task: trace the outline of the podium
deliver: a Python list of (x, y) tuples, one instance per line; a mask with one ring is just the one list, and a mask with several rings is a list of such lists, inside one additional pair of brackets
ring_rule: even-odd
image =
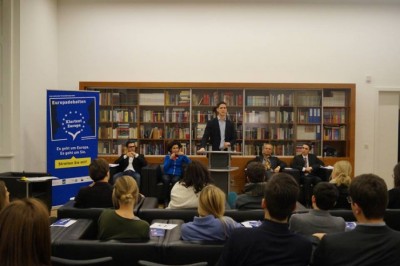
[(225, 193), (227, 197), (230, 190), (230, 173), (240, 168), (238, 167), (231, 167), (231, 155), (240, 155), (242, 152), (228, 151), (204, 151), (203, 153), (207, 154), (208, 158), (208, 167), (216, 186), (220, 187)]

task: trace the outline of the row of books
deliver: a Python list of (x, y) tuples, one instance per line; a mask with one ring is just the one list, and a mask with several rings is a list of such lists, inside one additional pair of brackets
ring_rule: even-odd
[(309, 107), (316, 106), (320, 106), (321, 104), (321, 94), (318, 92), (301, 92), (303, 93), (299, 93), (296, 98), (296, 105), (299, 106), (311, 106)]
[(166, 118), (165, 120), (166, 122), (189, 123), (190, 121), (190, 113), (189, 111), (184, 109), (185, 108), (172, 108), (172, 110), (169, 109), (171, 108), (166, 108), (165, 114)]
[(156, 139), (154, 140), (162, 139), (163, 137), (163, 129), (158, 127), (146, 127), (143, 125), (141, 125), (140, 128), (140, 137), (144, 139)]
[(170, 127), (166, 126), (165, 131), (165, 137), (168, 139), (185, 139), (189, 140), (190, 138), (190, 130), (187, 126), (187, 128), (177, 127)]
[(327, 92), (324, 93), (323, 102), (322, 104), (325, 106), (329, 106), (342, 107), (346, 106), (346, 92), (344, 91), (330, 91), (329, 93)]
[(324, 123), (346, 123), (346, 110), (344, 109), (324, 109), (324, 112), (323, 117)]
[(165, 97), (166, 103), (166, 105), (172, 105), (189, 106), (190, 104), (190, 91), (188, 90), (183, 90), (178, 93), (171, 93), (168, 91), (164, 92), (166, 93)]
[(134, 109), (118, 109), (110, 110), (104, 109), (100, 110), (100, 122), (111, 122), (109, 121), (118, 122), (125, 122), (136, 123), (137, 121), (137, 113), (136, 108), (132, 108)]
[(151, 105), (160, 106), (164, 106), (165, 99), (164, 97), (164, 93), (140, 93), (139, 96), (139, 104), (142, 105)]
[(148, 123), (151, 122), (164, 122), (164, 111), (142, 110), (142, 122)]
[(295, 128), (297, 129), (296, 135), (297, 133), (297, 139), (302, 140), (320, 140), (321, 138), (321, 126), (319, 125), (299, 125)]
[(193, 99), (192, 104), (194, 106), (215, 106), (218, 102), (222, 101), (226, 102), (228, 106), (243, 106), (243, 95), (240, 93), (235, 93), (232, 91), (225, 91), (223, 92), (219, 91), (215, 91), (211, 93), (193, 93), (192, 98)]
[(137, 100), (137, 93), (134, 91), (126, 93), (112, 92), (101, 92), (99, 95), (99, 104), (102, 105), (109, 105), (107, 106), (114, 105), (137, 105), (138, 101)]
[(297, 114), (298, 119), (298, 123), (321, 123), (321, 109), (319, 108), (310, 108), (306, 109), (298, 109)]
[(111, 138), (118, 139), (138, 138), (138, 131), (137, 127), (129, 127), (129, 124), (123, 125), (124, 124), (119, 124), (119, 126), (114, 128), (110, 126), (100, 126), (98, 132), (99, 138), (104, 139), (113, 139)]
[(324, 140), (346, 140), (346, 127), (344, 126), (336, 126), (332, 127), (324, 127), (324, 134), (323, 136)]

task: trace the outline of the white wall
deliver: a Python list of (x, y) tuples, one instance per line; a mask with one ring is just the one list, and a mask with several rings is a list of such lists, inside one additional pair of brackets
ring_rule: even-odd
[[(24, 83), (24, 103), (31, 107), (40, 105), (39, 110), (24, 112), (23, 131), (28, 150), (36, 155), (32, 162), (25, 162), (26, 167), (42, 167), (46, 157), (45, 140), (45, 89), (52, 85), (58, 68), (58, 89), (77, 89), (79, 81), (190, 81), (229, 82), (307, 82), (356, 83), (357, 89), (356, 116), (356, 173), (373, 172), (375, 144), (374, 139), (375, 121), (371, 122), (370, 117), (374, 117), (377, 100), (377, 88), (387, 86), (400, 87), (400, 35), (398, 31), (400, 24), (400, 5), (394, 1), (382, 1), (378, 4), (362, 1), (277, 1), (167, 1), (99, 0), (59, 0), (56, 12), (51, 0), (25, 1), (25, 11), (22, 15), (24, 21), (32, 25), (24, 26), (25, 38), (22, 42), (25, 49), (33, 44), (37, 49), (24, 55), (23, 77), (28, 76), (30, 80)], [(43, 7), (47, 5), (48, 12), (34, 12), (37, 5)], [(366, 83), (366, 75), (372, 76), (372, 83)], [(35, 45), (40, 42), (47, 49), (40, 49)], [(58, 58), (52, 52), (58, 47)], [(50, 77), (44, 77), (43, 72), (50, 72)], [(33, 123), (38, 126), (31, 133)], [(44, 19), (54, 24), (45, 24)], [(55, 61), (59, 64), (52, 68)], [(56, 45), (55, 36), (59, 39)]]
[(20, 93), (21, 97), (20, 102), (20, 148), (17, 152), (21, 154), (21, 160), (15, 170), (36, 171), (46, 171), (46, 89), (59, 89), (57, 78), (58, 74), (57, 39), (58, 32), (57, 13), (57, 2), (53, 0), (21, 0), (20, 23)]

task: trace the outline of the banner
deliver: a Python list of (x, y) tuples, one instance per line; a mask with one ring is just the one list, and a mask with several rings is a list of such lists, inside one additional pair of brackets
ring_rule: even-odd
[(68, 201), (70, 197), (74, 197), (81, 186), (88, 184), (91, 180), (88, 174), (88, 167), (93, 159), (97, 158), (97, 149), (98, 143), (97, 134), (99, 115), (99, 93), (88, 91), (59, 91), (47, 90), (47, 172), (54, 176), (59, 178), (59, 180), (53, 180), (53, 199), (52, 206), (61, 205)]

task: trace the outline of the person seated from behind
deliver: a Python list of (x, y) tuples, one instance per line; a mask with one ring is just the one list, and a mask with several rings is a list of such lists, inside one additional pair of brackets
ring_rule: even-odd
[(344, 219), (341, 217), (332, 216), (328, 211), (333, 208), (335, 204), (339, 194), (335, 185), (325, 182), (321, 182), (314, 187), (312, 198), (312, 209), (307, 213), (293, 214), (289, 221), (289, 227), (291, 231), (304, 235), (312, 236), (315, 233), (329, 233), (344, 232), (346, 225)]
[(265, 181), (265, 168), (263, 164), (259, 162), (250, 162), (246, 169), (246, 178), (248, 182), (244, 187), (244, 193), (238, 196), (235, 203), (236, 208), (240, 210), (251, 209), (262, 209), (261, 203), (263, 198), (265, 187), (266, 182)]
[(273, 155), (273, 145), (268, 143), (263, 143), (262, 155), (255, 157), (255, 161), (261, 162), (265, 167), (266, 174), (268, 179), (273, 173), (281, 172), (286, 166), (286, 164), (277, 157)]
[(400, 163), (397, 163), (394, 168), (393, 171), (394, 188), (390, 189), (388, 192), (389, 203), (387, 208), (392, 209), (400, 209)]
[(171, 188), (180, 180), (184, 171), (183, 167), (185, 164), (189, 164), (191, 161), (183, 152), (181, 149), (182, 147), (181, 143), (175, 140), (168, 144), (168, 155), (166, 155), (164, 159), (163, 170), (164, 174), (163, 174), (162, 179), (164, 186), (163, 185), (164, 204), (167, 208), (170, 198)]
[(332, 171), (330, 183), (331, 183), (335, 184), (339, 192), (339, 196), (336, 204), (334, 208), (335, 209), (351, 209), (350, 203), (347, 200), (347, 196), (348, 198), (349, 194), (348, 190), (352, 180), (351, 176), (352, 170), (352, 168), (351, 163), (345, 160), (340, 160), (342, 161), (337, 161), (334, 165), (333, 171)]
[(288, 218), (295, 209), (300, 187), (293, 177), (286, 173), (275, 173), (266, 184), (262, 204), (264, 211), (264, 221), (259, 227), (253, 228), (239, 228), (233, 231), (223, 250), (217, 265), (299, 265), (309, 265), (312, 248), (311, 240), (288, 230)]
[(109, 166), (108, 162), (101, 158), (93, 160), (89, 166), (89, 175), (94, 182), (88, 186), (80, 188), (76, 197), (75, 198), (75, 207), (82, 208), (108, 208), (113, 207), (112, 198), (112, 185), (109, 184)]
[(9, 192), (4, 182), (0, 180), (0, 212), (3, 209), (10, 203), (9, 198), (10, 193)]
[(191, 161), (187, 166), (185, 172), (184, 170), (183, 178), (174, 185), (171, 191), (171, 199), (167, 208), (169, 209), (190, 208), (197, 208), (199, 200), (198, 201), (200, 191), (206, 186), (212, 182), (210, 173), (206, 167), (201, 163), (197, 161)]
[(122, 240), (145, 240), (149, 239), (149, 224), (134, 215), (134, 206), (138, 199), (139, 193), (138, 187), (136, 181), (129, 176), (123, 176), (117, 179), (114, 185), (113, 196), (112, 194), (115, 209), (104, 209), (99, 218), (98, 223), (98, 238), (101, 240), (109, 240), (113, 239)]
[(143, 154), (136, 153), (136, 144), (134, 140), (128, 140), (126, 143), (126, 152), (119, 157), (114, 163), (118, 165), (117, 169), (117, 173), (113, 177), (113, 183), (115, 183), (118, 178), (122, 176), (126, 176), (127, 175), (132, 177), (135, 179), (138, 186), (140, 189), (141, 181), (141, 171), (142, 167), (146, 166), (147, 162)]
[(240, 223), (235, 222), (232, 218), (223, 216), (225, 211), (226, 197), (224, 192), (219, 188), (213, 185), (205, 186), (200, 193), (199, 198), (198, 212), (199, 216), (194, 217), (193, 222), (189, 222), (182, 225), (181, 229), (182, 239), (189, 241), (198, 241), (202, 240), (215, 241), (224, 241), (229, 238), (232, 231), (236, 228), (241, 227)]
[(23, 198), (25, 199), (16, 200), (7, 205), (0, 213), (0, 233), (1, 237), (0, 246), (0, 265), (39, 265), (44, 266), (51, 265), (51, 243), (50, 230), (49, 213), (46, 206), (40, 201), (34, 198)]
[(321, 265), (325, 266), (336, 265), (400, 265), (400, 232), (392, 229), (387, 226), (384, 221), (384, 217), (388, 201), (387, 188), (385, 181), (377, 175), (371, 174), (364, 174), (354, 178), (349, 189), (349, 199), (353, 213), (357, 221), (357, 226), (352, 230), (347, 232), (332, 234), (326, 234), (322, 239), (315, 251), (314, 256), (314, 265), (317, 266)]

